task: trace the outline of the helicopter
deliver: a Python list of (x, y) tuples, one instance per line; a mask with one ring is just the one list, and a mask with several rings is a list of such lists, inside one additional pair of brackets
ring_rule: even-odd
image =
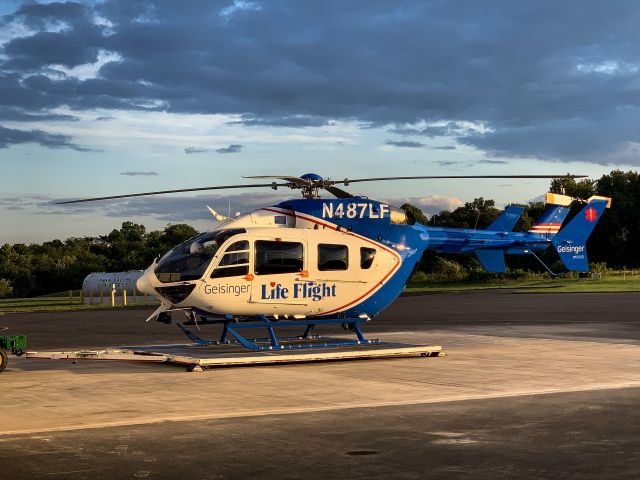
[[(380, 201), (352, 194), (337, 186), (362, 182), (419, 179), (520, 178), (584, 178), (576, 175), (518, 175), (385, 177), (331, 180), (314, 173), (299, 176), (253, 176), (244, 178), (266, 180), (270, 182), (170, 190), (70, 200), (58, 203), (65, 204), (183, 192), (245, 188), (288, 188), (301, 191), (302, 196), (229, 219), (208, 208), (220, 223), (214, 230), (196, 235), (154, 260), (137, 281), (137, 291), (158, 297), (161, 303), (149, 319), (171, 324), (171, 312), (182, 311), (189, 320), (176, 325), (192, 340), (199, 345), (228, 343), (230, 335), (250, 350), (265, 350), (369, 343), (360, 329), (361, 323), (372, 319), (394, 302), (404, 289), (415, 267), (427, 249), (448, 253), (473, 253), (487, 272), (505, 272), (505, 255), (532, 255), (544, 265), (536, 253), (553, 247), (568, 270), (589, 271), (585, 242), (612, 199), (597, 196), (591, 197), (581, 211), (564, 226), (573, 198), (557, 194), (546, 194), (548, 209), (527, 233), (513, 230), (525, 207), (509, 206), (486, 230), (433, 227), (419, 224), (412, 213)], [(282, 344), (273, 327), (290, 326), (305, 327), (304, 333), (296, 338), (306, 340), (317, 325), (338, 324), (356, 333), (356, 340), (316, 343)], [(183, 326), (197, 324), (202, 323), (223, 323), (220, 339), (207, 341)], [(269, 336), (267, 345), (245, 338), (239, 329), (265, 327)], [(321, 198), (323, 189), (336, 198)]]

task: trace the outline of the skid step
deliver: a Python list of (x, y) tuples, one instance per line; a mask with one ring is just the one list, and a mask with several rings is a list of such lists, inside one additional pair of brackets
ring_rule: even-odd
[(441, 346), (414, 345), (409, 344), (381, 342), (377, 344), (369, 344), (340, 348), (316, 348), (311, 351), (291, 349), (258, 352), (248, 351), (242, 347), (231, 345), (215, 345), (199, 346), (191, 344), (139, 346), (124, 347), (120, 349), (98, 350), (26, 352), (26, 358), (88, 360), (112, 360), (169, 363), (188, 366), (188, 370), (224, 367), (309, 362), (378, 359), (406, 357), (432, 357), (447, 356)]

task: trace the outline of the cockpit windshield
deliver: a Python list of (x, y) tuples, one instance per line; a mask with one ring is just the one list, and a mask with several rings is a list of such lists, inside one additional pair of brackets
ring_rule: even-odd
[(165, 283), (189, 280), (196, 280), (202, 277), (212, 259), (221, 246), (231, 237), (241, 233), (245, 233), (245, 229), (228, 229), (220, 231), (200, 234), (180, 244), (163, 257), (160, 260), (154, 271), (159, 281)]

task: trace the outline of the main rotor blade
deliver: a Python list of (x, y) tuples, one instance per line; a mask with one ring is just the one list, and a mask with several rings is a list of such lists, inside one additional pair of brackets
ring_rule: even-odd
[(299, 177), (293, 176), (287, 176), (261, 175), (256, 176), (244, 176), (241, 178), (254, 179), (275, 179), (284, 180), (298, 185), (305, 186), (309, 185), (309, 182)]
[(164, 194), (188, 192), (225, 189), (251, 188), (278, 187), (282, 186), (285, 187), (289, 184), (279, 184), (275, 183), (261, 184), (250, 184), (236, 185), (216, 186), (196, 188), (169, 190), (158, 191), (139, 193), (87, 198), (75, 200), (56, 202), (56, 204), (69, 204), (105, 200), (118, 199), (125, 198), (146, 196)]
[(350, 183), (375, 181), (398, 180), (429, 179), (514, 179), (518, 178), (525, 179), (542, 179), (565, 178), (586, 178), (586, 175), (569, 175), (566, 174), (562, 175), (456, 175), (434, 176), (413, 176), (391, 177), (385, 177), (367, 178), (355, 179), (333, 180), (329, 183), (349, 185)]
[(334, 186), (325, 186), (324, 189), (338, 198), (351, 198), (354, 196), (350, 193), (346, 191)]

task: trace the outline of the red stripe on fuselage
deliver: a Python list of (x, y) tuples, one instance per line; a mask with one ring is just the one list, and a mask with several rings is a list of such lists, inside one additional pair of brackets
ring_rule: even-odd
[(286, 211), (281, 211), (269, 208), (263, 208), (263, 210), (283, 214), (308, 221), (322, 226), (326, 228), (331, 228), (342, 233), (353, 236), (369, 243), (390, 253), (396, 257), (397, 261), (396, 265), (371, 289), (356, 299), (344, 305), (321, 314), (324, 315), (337, 312), (356, 303), (367, 296), (386, 281), (389, 276), (401, 265), (401, 257), (394, 251), (379, 243), (373, 241), (363, 236), (355, 234), (352, 232), (342, 230), (340, 226), (336, 225), (335, 227), (328, 223), (320, 221), (312, 217), (308, 217), (298, 213), (293, 213)]

